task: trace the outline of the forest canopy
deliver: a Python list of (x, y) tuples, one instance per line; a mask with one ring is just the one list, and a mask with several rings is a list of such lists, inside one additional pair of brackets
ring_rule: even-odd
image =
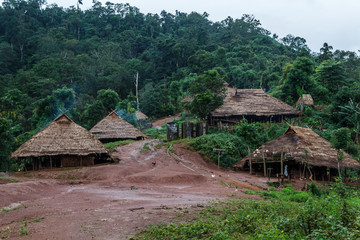
[(317, 54), (310, 52), (305, 39), (290, 34), (282, 38), (261, 27), (261, 22), (252, 15), (245, 14), (239, 19), (228, 18), (218, 22), (209, 21), (207, 13), (186, 13), (177, 11), (174, 15), (163, 10), (160, 14), (143, 14), (135, 7), (128, 4), (120, 4), (96, 2), (90, 9), (83, 11), (77, 7), (63, 8), (54, 4), (46, 7), (44, 0), (5, 0), (0, 8), (0, 135), (2, 140), (0, 144), (0, 170), (9, 169), (8, 154), (52, 120), (62, 111), (67, 111), (74, 121), (89, 129), (112, 110), (117, 109), (132, 113), (136, 110), (135, 75), (139, 75), (140, 110), (150, 117), (160, 117), (174, 114), (182, 110), (181, 100), (191, 93), (193, 81), (205, 79), (210, 72), (216, 73), (217, 78), (239, 88), (260, 88), (293, 106), (301, 94), (307, 93), (312, 95), (316, 104), (328, 107), (326, 114), (310, 113), (309, 123), (315, 125), (326, 123), (329, 129), (344, 127), (355, 129), (357, 141), (359, 129), (360, 77), (360, 59), (355, 52), (334, 50), (326, 42)]

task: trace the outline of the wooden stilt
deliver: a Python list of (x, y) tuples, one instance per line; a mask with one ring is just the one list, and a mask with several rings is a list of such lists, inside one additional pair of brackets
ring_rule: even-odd
[(60, 156), (61, 166), (59, 167), (63, 168), (63, 158), (61, 157)]
[(80, 166), (83, 166), (83, 159), (81, 155), (80, 158)]
[(32, 160), (32, 165), (33, 169), (32, 169), (34, 172), (35, 168), (35, 160), (36, 159), (32, 158), (33, 162)]
[(283, 154), (283, 150), (282, 148), (281, 157), (281, 182), (283, 182), (284, 178), (284, 170), (283, 161), (284, 155), (283, 157), (284, 152)]
[(264, 177), (266, 177), (267, 176), (266, 171), (266, 162), (265, 158), (264, 149), (262, 149), (263, 164), (264, 170)]
[(50, 167), (52, 170), (52, 157), (50, 155)]
[(38, 159), (39, 163), (39, 170), (42, 169), (41, 161), (41, 157)]

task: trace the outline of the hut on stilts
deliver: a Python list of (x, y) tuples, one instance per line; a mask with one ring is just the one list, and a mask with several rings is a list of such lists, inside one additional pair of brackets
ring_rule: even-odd
[(43, 168), (64, 167), (85, 166), (94, 165), (95, 161), (101, 161), (109, 157), (107, 150), (101, 142), (92, 135), (89, 131), (73, 122), (65, 113), (63, 113), (19, 147), (16, 151), (11, 154), (11, 157), (19, 159), (32, 158), (32, 169), (37, 170)]
[(311, 95), (312, 94), (302, 94), (304, 95), (300, 96), (296, 103), (296, 108), (298, 108), (298, 107), (302, 109), (305, 105), (310, 107), (314, 107), (315, 105), (314, 106), (314, 101)]
[(301, 112), (289, 105), (267, 94), (261, 89), (237, 89), (229, 85), (225, 88), (227, 89), (227, 94), (224, 100), (224, 104), (211, 113), (210, 118), (210, 125), (229, 124), (234, 124), (238, 123), (244, 118), (251, 122), (265, 122), (269, 121), (276, 122), (281, 122), (286, 118), (293, 118), (301, 116)]
[(264, 176), (275, 175), (289, 177), (304, 178), (314, 180), (329, 180), (338, 175), (338, 168), (343, 169), (349, 169), (360, 168), (360, 163), (346, 153), (341, 151), (343, 155), (342, 161), (338, 162), (338, 151), (331, 147), (330, 143), (308, 128), (290, 126), (282, 136), (266, 143), (262, 146), (251, 153), (233, 166), (235, 170), (240, 169), (250, 169), (250, 172), (259, 171), (264, 172)]
[(135, 140), (142, 140), (148, 137), (138, 129), (123, 119), (114, 111), (104, 118), (89, 131), (96, 136), (100, 141), (104, 143), (122, 140), (132, 139)]

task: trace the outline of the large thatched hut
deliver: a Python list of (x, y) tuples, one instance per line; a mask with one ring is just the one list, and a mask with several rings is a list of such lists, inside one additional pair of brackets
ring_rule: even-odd
[(224, 100), (224, 104), (211, 113), (210, 120), (212, 125), (216, 124), (220, 122), (225, 123), (237, 123), (245, 118), (250, 122), (256, 122), (258, 121), (263, 122), (267, 121), (280, 122), (284, 119), (298, 117), (301, 113), (294, 108), (287, 104), (267, 94), (261, 89), (236, 89), (229, 85), (225, 88), (227, 89), (227, 94)]
[(147, 136), (138, 129), (123, 119), (114, 111), (104, 118), (89, 131), (96, 136), (100, 141), (104, 143), (109, 142), (128, 139), (141, 140), (146, 138)]
[(300, 96), (296, 103), (296, 108), (302, 104), (302, 105), (306, 105), (312, 107), (316, 106), (314, 105), (314, 101), (311, 95), (312, 94), (302, 94), (304, 95)]
[(108, 157), (108, 152), (102, 143), (92, 135), (89, 131), (73, 122), (66, 114), (62, 114), (54, 120), (17, 149), (16, 151), (12, 153), (11, 157), (20, 159), (25, 158), (33, 158), (33, 169), (38, 169), (44, 167), (61, 167), (80, 166), (93, 165), (95, 160), (99, 160)]
[[(308, 128), (290, 126), (282, 136), (266, 143), (233, 166), (235, 168), (246, 169), (250, 167), (250, 158), (252, 167), (255, 170), (265, 171), (268, 175), (270, 168), (273, 174), (280, 173), (285, 170), (285, 164), (287, 167), (287, 173), (302, 178), (306, 178), (312, 176), (312, 180), (320, 180), (329, 179), (337, 174), (338, 164), (338, 153), (336, 149), (332, 148), (330, 143)], [(342, 151), (343, 159), (339, 164), (339, 168), (360, 168), (360, 163), (350, 156), (350, 155)], [(281, 165), (283, 165), (283, 170), (281, 169)]]

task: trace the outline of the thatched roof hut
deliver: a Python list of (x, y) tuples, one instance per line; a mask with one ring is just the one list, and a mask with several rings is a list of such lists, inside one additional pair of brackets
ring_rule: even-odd
[(183, 103), (187, 103), (192, 102), (193, 99), (188, 95), (187, 96), (183, 98), (180, 102)]
[(100, 141), (104, 142), (108, 142), (120, 140), (131, 139), (140, 140), (146, 138), (146, 135), (129, 123), (123, 119), (115, 112), (111, 112), (109, 115), (104, 118), (89, 131), (96, 136)]
[(14, 158), (37, 157), (49, 156), (70, 155), (83, 156), (101, 154), (107, 154), (108, 152), (102, 143), (92, 135), (89, 131), (73, 122), (66, 114), (62, 114), (54, 120), (17, 149), (17, 150), (10, 155)]
[[(236, 164), (233, 166), (236, 167), (243, 168), (249, 161), (250, 155), (253, 163), (263, 163), (263, 156), (267, 162), (279, 162), (282, 152), (284, 161), (294, 161), (298, 163), (305, 163), (312, 166), (319, 167), (338, 168), (337, 154), (337, 150), (333, 148), (329, 142), (321, 137), (309, 128), (290, 126), (284, 134), (278, 138), (266, 143)], [(343, 151), (344, 157), (340, 164), (340, 168), (360, 168), (360, 163), (348, 154)]]
[(300, 103), (304, 103), (302, 104), (309, 106), (314, 107), (314, 101), (311, 95), (312, 94), (303, 94), (302, 97), (300, 96), (296, 103), (296, 107), (298, 107)]
[(148, 118), (149, 117), (140, 111), (138, 109), (135, 113), (137, 120), (147, 120)]
[(294, 108), (287, 104), (267, 94), (261, 89), (237, 89), (227, 85), (227, 94), (224, 100), (224, 104), (211, 113), (211, 117), (212, 121), (220, 121), (237, 122), (242, 119), (245, 118), (251, 121), (281, 121), (285, 118), (289, 118), (298, 117), (301, 113)]

